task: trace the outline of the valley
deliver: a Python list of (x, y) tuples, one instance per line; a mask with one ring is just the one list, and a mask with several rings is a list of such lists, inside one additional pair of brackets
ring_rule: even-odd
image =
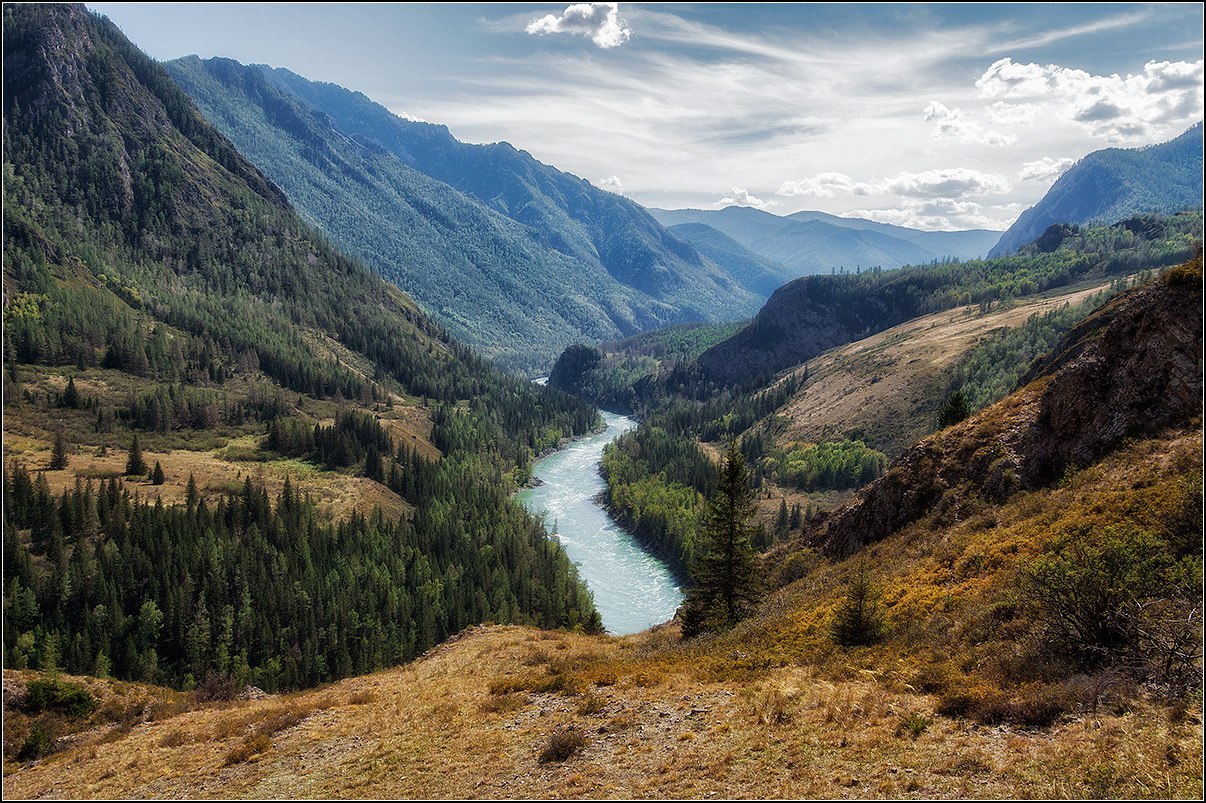
[(355, 9), (30, 3), (4, 5), (3, 274), (4, 799), (873, 799), (1201, 799), (1203, 788), (1203, 337), (1201, 60), (1165, 38), (1193, 15), (1174, 3), (1118, 20), (1098, 7), (929, 6), (913, 14), (803, 5), (774, 7), (570, 5), (563, 10), (383, 4)]

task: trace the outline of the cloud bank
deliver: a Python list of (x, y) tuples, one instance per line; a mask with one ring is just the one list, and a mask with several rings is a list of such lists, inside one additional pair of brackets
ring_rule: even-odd
[(535, 35), (562, 33), (587, 37), (598, 47), (604, 49), (618, 47), (629, 40), (632, 32), (625, 20), (618, 18), (618, 3), (576, 3), (568, 6), (561, 15), (549, 14), (531, 22), (525, 29), (528, 34)]

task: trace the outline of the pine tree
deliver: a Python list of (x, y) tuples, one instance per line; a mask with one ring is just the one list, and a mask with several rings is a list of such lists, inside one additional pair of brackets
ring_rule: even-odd
[(789, 514), (786, 502), (786, 499), (782, 499), (776, 519), (775, 526), (775, 537), (777, 541), (786, 538), (789, 528)]
[(68, 464), (68, 456), (65, 442), (61, 429), (56, 434), (49, 466), (49, 470), (60, 470), (66, 468)]
[(70, 377), (61, 401), (61, 406), (72, 409), (78, 409), (81, 404), (81, 399), (77, 388), (74, 382), (74, 377)]
[(708, 501), (703, 529), (696, 547), (696, 558), (690, 572), (694, 585), (688, 590), (683, 619), (683, 636), (689, 637), (705, 631), (730, 627), (746, 614), (757, 599), (759, 590), (755, 575), (756, 557), (752, 542), (753, 528), (749, 523), (755, 511), (754, 493), (749, 484), (749, 471), (737, 444), (732, 442), (726, 454), (715, 489)]
[(879, 593), (874, 584), (870, 567), (864, 559), (859, 559), (853, 567), (845, 598), (839, 608), (830, 629), (833, 640), (843, 646), (863, 646), (878, 643), (886, 635), (886, 627), (880, 602)]
[(949, 395), (938, 415), (938, 428), (944, 428), (960, 422), (970, 414), (970, 405), (967, 395), (961, 390), (957, 390)]
[(136, 476), (146, 474), (148, 468), (142, 456), (138, 436), (135, 434), (129, 448), (127, 464), (125, 470), (125, 476)]
[(158, 460), (155, 464), (152, 474), (152, 485), (163, 485), (165, 481), (165, 474)]

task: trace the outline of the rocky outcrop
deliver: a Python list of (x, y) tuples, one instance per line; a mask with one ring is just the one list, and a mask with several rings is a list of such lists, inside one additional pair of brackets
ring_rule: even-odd
[(1073, 467), (1081, 467), (1096, 461), (1127, 438), (1149, 435), (1190, 421), (1202, 413), (1202, 277), (1200, 256), (1194, 263), (1173, 269), (1142, 288), (1120, 295), (1072, 329), (1050, 355), (1036, 362), (1012, 395), (959, 424), (925, 438), (894, 462), (885, 475), (865, 489), (855, 501), (835, 512), (813, 537), (820, 551), (841, 558), (943, 507), (957, 506), (965, 491), (1001, 501), (1018, 491), (1043, 486)]

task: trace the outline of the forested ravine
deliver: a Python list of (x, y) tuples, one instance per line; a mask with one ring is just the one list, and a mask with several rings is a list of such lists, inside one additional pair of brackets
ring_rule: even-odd
[(663, 562), (648, 552), (599, 505), (595, 498), (605, 489), (599, 466), (604, 447), (625, 432), (635, 427), (637, 423), (627, 417), (603, 411), (604, 431), (575, 441), (537, 463), (534, 472), (541, 485), (521, 492), (516, 498), (534, 514), (545, 514), (547, 526), (557, 537), (590, 590), (607, 631), (619, 635), (637, 632), (672, 618), (683, 597), (677, 581)]

